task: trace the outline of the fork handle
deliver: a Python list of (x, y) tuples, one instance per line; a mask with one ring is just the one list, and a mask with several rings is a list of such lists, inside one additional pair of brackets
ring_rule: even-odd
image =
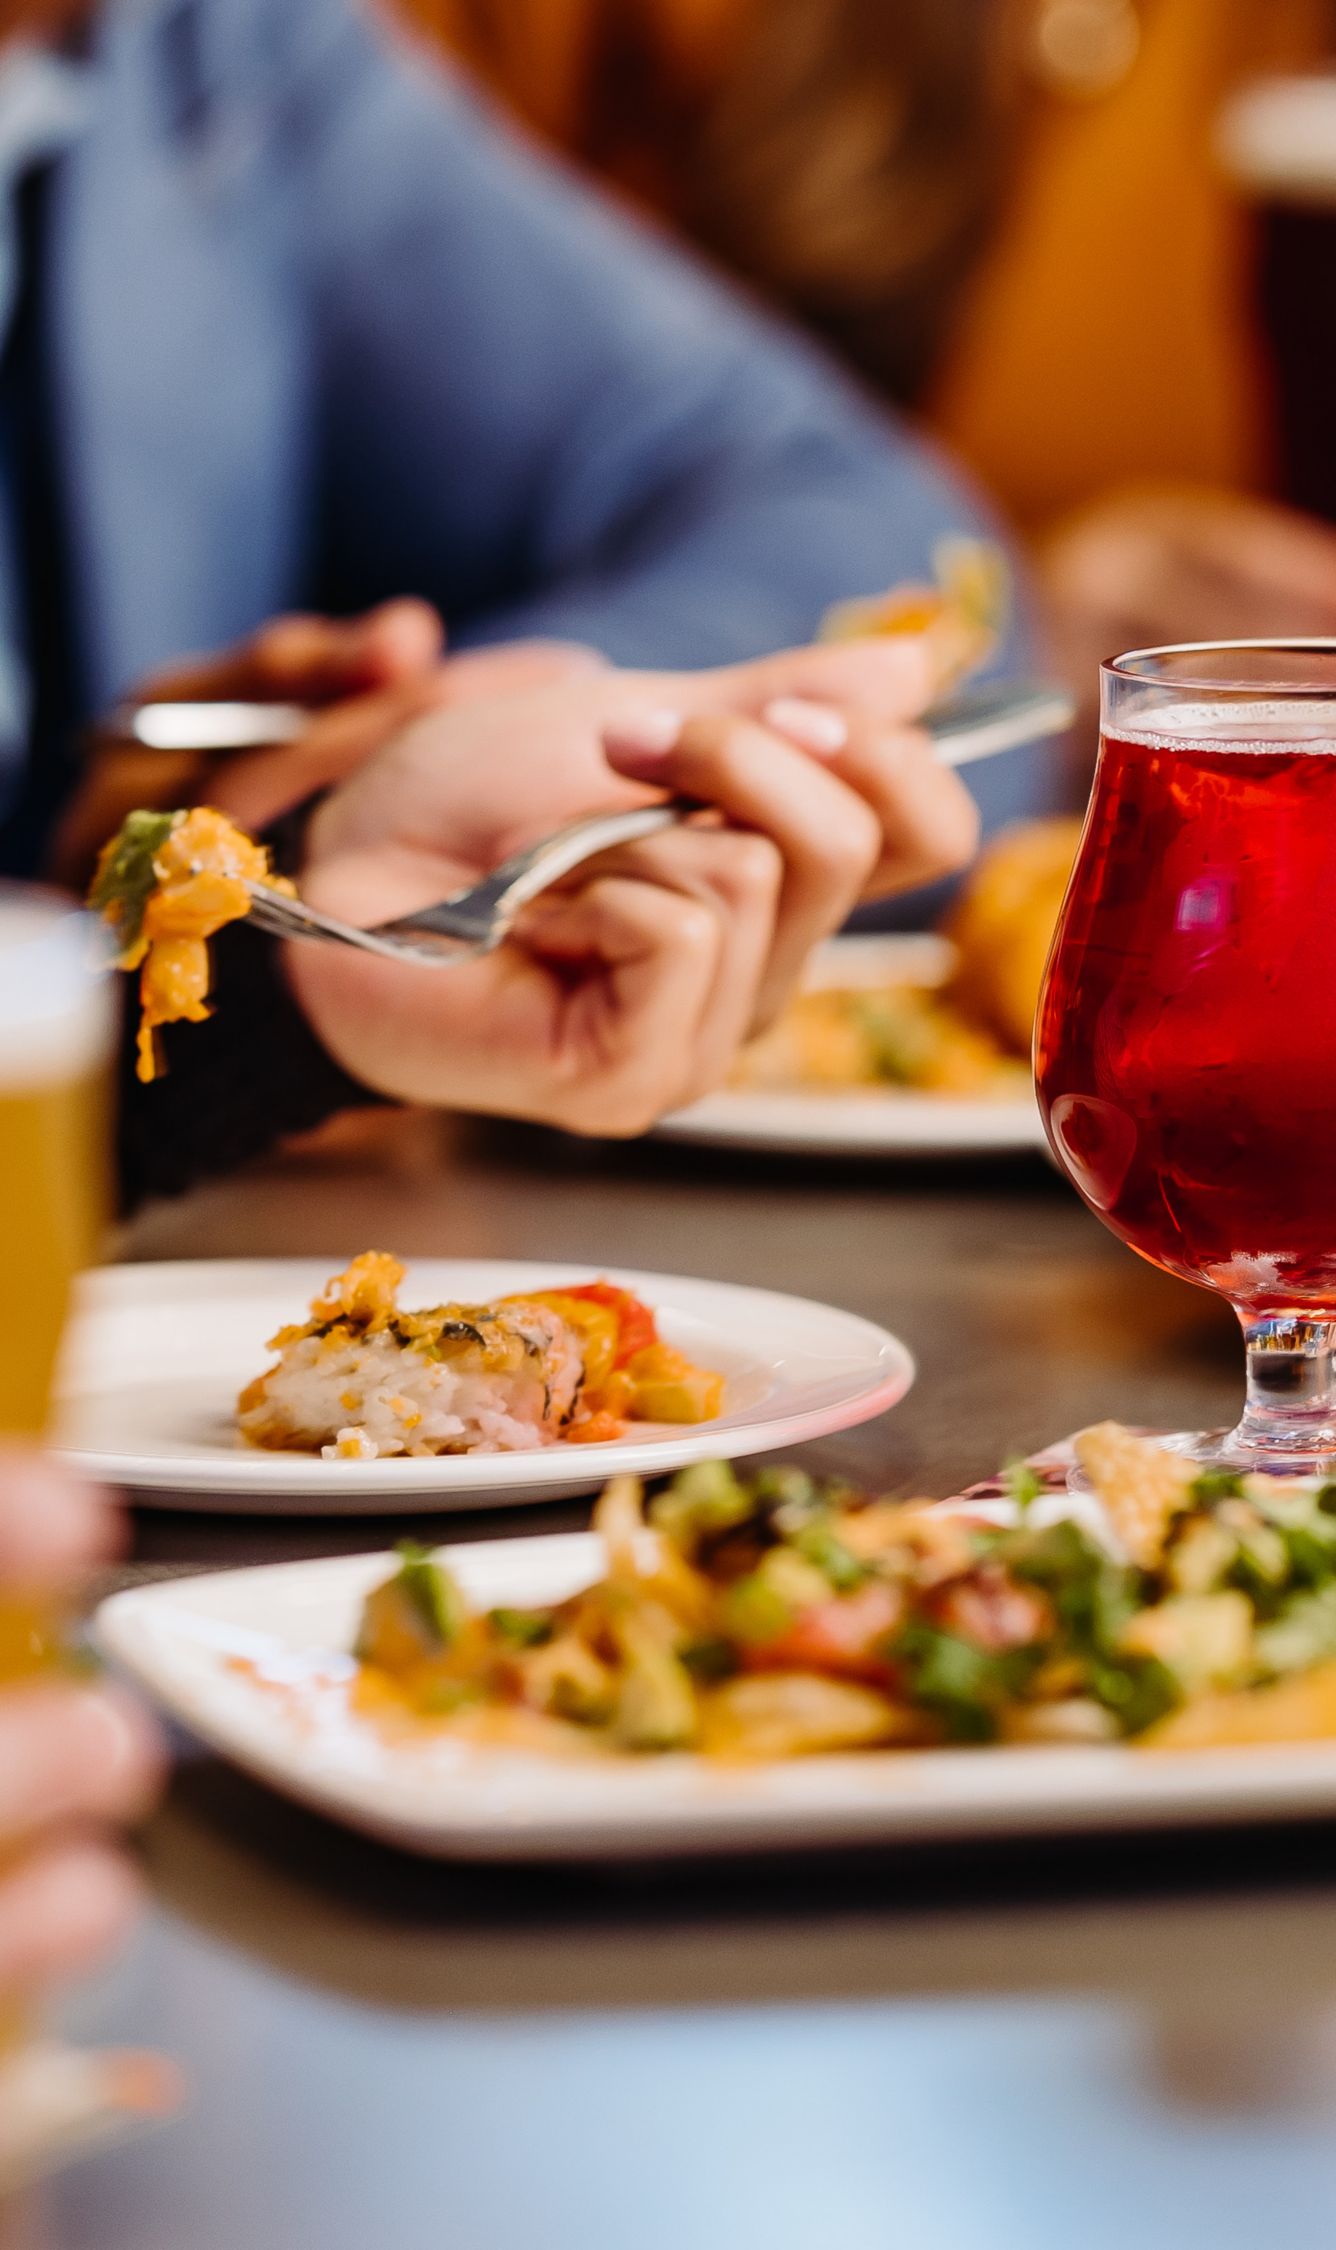
[(681, 824), (701, 807), (689, 798), (672, 798), (656, 804), (590, 816), (574, 822), (505, 861), (476, 885), (440, 904), (395, 921), (397, 932), (419, 931), (456, 938), (477, 945), (494, 945), (504, 938), (521, 908), (579, 865), (613, 847), (640, 840)]

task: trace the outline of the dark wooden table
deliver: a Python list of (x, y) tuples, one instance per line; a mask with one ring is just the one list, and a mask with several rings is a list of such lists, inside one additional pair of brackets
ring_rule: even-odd
[[(343, 1835), (199, 1755), (187, 1757), (144, 1842), (155, 1901), (141, 1944), (79, 2013), (81, 2031), (157, 2042), (182, 2057), (196, 2091), (192, 2112), (169, 2132), (75, 2169), (58, 2184), (33, 2238), (65, 2250), (733, 2250), (1069, 2250), (1326, 2247), (1336, 2238), (1336, 1829), (1321, 1827), (625, 1871), (449, 1871)], [(499, 1128), (379, 1170), (333, 1161), (274, 1169), (140, 1221), (133, 1254), (346, 1253), (373, 1244), (409, 1252), (607, 1261), (717, 1276), (831, 1299), (895, 1327), (920, 1361), (916, 1389), (889, 1419), (808, 1449), (815, 1464), (899, 1493), (956, 1490), (1006, 1457), (1102, 1414), (1176, 1426), (1224, 1420), (1235, 1406), (1241, 1374), (1232, 1323), (1208, 1300), (1149, 1271), (1106, 1236), (1043, 1165), (855, 1172), (640, 1149), (609, 1154)], [(395, 1524), (281, 1522), (144, 1512), (135, 1525), (135, 1574), (384, 1544)], [(510, 1535), (580, 1521), (582, 1506), (426, 1520), (434, 1536)]]

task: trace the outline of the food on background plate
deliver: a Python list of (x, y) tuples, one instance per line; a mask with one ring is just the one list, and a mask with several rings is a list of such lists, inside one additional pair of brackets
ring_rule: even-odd
[(907, 634), (924, 638), (930, 650), (939, 694), (990, 659), (1005, 632), (1011, 607), (1011, 576), (1005, 552), (994, 543), (950, 535), (938, 541), (933, 552), (934, 584), (900, 584), (879, 595), (843, 601), (826, 612), (818, 637), (827, 643)]
[(653, 1311), (630, 1293), (606, 1281), (507, 1297), (486, 1305), (451, 1304), (405, 1312), (397, 1302), (405, 1268), (386, 1252), (361, 1253), (313, 1302), (309, 1320), (283, 1329), (268, 1342), (280, 1359), (240, 1394), (238, 1424), (245, 1442), (262, 1449), (319, 1453), (334, 1461), (524, 1450), (555, 1443), (598, 1443), (621, 1437), (629, 1420), (695, 1424), (715, 1417), (723, 1406), (723, 1377), (695, 1366), (659, 1336)]
[(147, 1083), (159, 1073), (156, 1031), (166, 1023), (207, 1019), (210, 976), (208, 941), (228, 924), (251, 912), (250, 882), (259, 882), (292, 894), (293, 886), (271, 872), (269, 854), (221, 813), (205, 806), (186, 811), (134, 811), (102, 850), (89, 893), (89, 903), (101, 916), (115, 939), (117, 967), (140, 974), (141, 1022), (138, 1043), (138, 1076)]
[(614, 1478), (596, 1507), (604, 1573), (581, 1593), (549, 1607), (473, 1609), (442, 1558), (412, 1546), (366, 1599), (357, 1640), (356, 1707), (382, 1723), (443, 1725), (486, 1745), (610, 1752), (688, 1750), (729, 1759), (774, 1759), (814, 1752), (994, 1743), (1096, 1745), (1128, 1740), (1163, 1749), (1336, 1736), (1336, 1485), (1211, 1474), (1112, 1423), (1083, 1432), (1076, 1447), (1107, 1520), (1105, 1539), (1071, 1516), (1032, 1515), (1040, 1480), (1024, 1467), (1009, 1472), (1015, 1519), (1003, 1524), (964, 1505), (876, 1500), (787, 1466), (741, 1476), (721, 1461), (686, 1468), (645, 1509), (638, 1479)]
[(733, 1085), (774, 1090), (898, 1087), (941, 1096), (983, 1099), (1023, 1098), (1030, 1089), (1029, 1047), (1043, 968), (1081, 831), (1078, 820), (1056, 818), (1019, 823), (1003, 831), (986, 847), (942, 931), (954, 948), (954, 970), (940, 986), (906, 978), (862, 987), (833, 985), (800, 991), (770, 1029), (743, 1052), (733, 1076)]

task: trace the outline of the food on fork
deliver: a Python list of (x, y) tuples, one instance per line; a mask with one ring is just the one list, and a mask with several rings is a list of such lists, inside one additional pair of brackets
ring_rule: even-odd
[(210, 976), (208, 941), (229, 923), (242, 919), (251, 911), (250, 882), (260, 882), (294, 895), (292, 885), (273, 874), (268, 853), (216, 809), (197, 807), (187, 811), (133, 811), (102, 850), (89, 893), (89, 902), (115, 936), (117, 965), (126, 972), (140, 971), (141, 1023), (138, 1041), (138, 1076), (147, 1083), (160, 1068), (155, 1035), (160, 1026), (181, 1020), (196, 1022), (207, 1019)]
[(659, 1336), (652, 1308), (606, 1280), (505, 1298), (489, 1304), (452, 1304), (402, 1311), (397, 1299), (405, 1268), (386, 1252), (361, 1253), (313, 1302), (309, 1320), (280, 1330), (269, 1342), (280, 1359), (242, 1392), (238, 1407), (240, 1435), (251, 1445), (270, 1450), (318, 1452), (331, 1461), (526, 1450), (554, 1443), (598, 1443), (621, 1437), (628, 1421), (695, 1423), (711, 1419), (722, 1410), (724, 1378), (695, 1366)]
[(834, 984), (801, 991), (775, 1024), (741, 1055), (732, 1084), (774, 1090), (898, 1087), (939, 1096), (981, 1099), (1022, 1098), (1030, 1089), (1029, 1045), (1043, 968), (1080, 832), (1079, 821), (1058, 818), (1015, 824), (988, 844), (942, 932), (954, 947), (954, 970), (939, 986), (906, 977), (863, 986)]
[(357, 1641), (356, 1707), (382, 1725), (443, 1724), (477, 1744), (607, 1752), (690, 1750), (729, 1759), (774, 1759), (813, 1752), (994, 1743), (1096, 1745), (1129, 1740), (1165, 1749), (1336, 1736), (1336, 1485), (1203, 1474), (1135, 1433), (1104, 1424), (1077, 1443), (1106, 1517), (1104, 1537), (1070, 1514), (1035, 1513), (1041, 1480), (1024, 1467), (1009, 1473), (1015, 1510), (1005, 1523), (969, 1505), (879, 1501), (785, 1465), (742, 1477), (721, 1461), (684, 1469), (645, 1509), (638, 1479), (614, 1478), (596, 1507), (603, 1569), (587, 1588), (556, 1604), (478, 1610), (442, 1558), (412, 1546), (366, 1600)]
[(1004, 633), (1011, 604), (1010, 571), (1005, 552), (994, 543), (956, 535), (939, 539), (932, 554), (936, 584), (901, 584), (879, 595), (843, 601), (830, 608), (822, 622), (819, 639), (829, 642), (904, 635), (923, 638), (929, 650), (940, 693), (989, 660)]

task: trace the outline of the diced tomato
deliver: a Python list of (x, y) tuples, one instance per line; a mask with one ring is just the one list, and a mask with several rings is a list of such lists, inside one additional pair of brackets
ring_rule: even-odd
[(560, 1433), (564, 1441), (573, 1444), (591, 1444), (611, 1441), (625, 1435), (626, 1423), (619, 1417), (609, 1412), (600, 1410), (582, 1420), (571, 1423)]
[(903, 1622), (904, 1598), (896, 1586), (873, 1580), (849, 1595), (833, 1596), (802, 1611), (779, 1639), (747, 1652), (751, 1667), (812, 1670), (886, 1683), (894, 1673), (884, 1645)]
[(1017, 1582), (1003, 1571), (986, 1567), (945, 1587), (934, 1604), (934, 1619), (941, 1627), (991, 1654), (1028, 1646), (1045, 1638), (1053, 1626), (1053, 1612), (1044, 1595), (1037, 1589)]
[(604, 1281), (574, 1287), (562, 1293), (568, 1297), (605, 1306), (613, 1312), (618, 1322), (619, 1341), (614, 1364), (621, 1367), (639, 1352), (659, 1341), (654, 1311), (630, 1292)]

